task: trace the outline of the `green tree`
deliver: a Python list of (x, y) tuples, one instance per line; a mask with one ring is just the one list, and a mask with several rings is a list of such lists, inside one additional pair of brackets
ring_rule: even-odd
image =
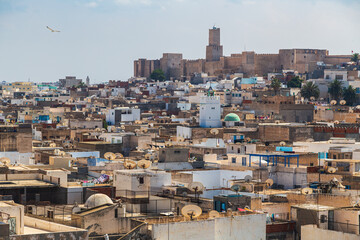
[(303, 80), (299, 78), (301, 77), (298, 76), (296, 76), (292, 78), (287, 84), (288, 87), (291, 88), (301, 88), (301, 84)]
[(105, 119), (103, 121), (103, 129), (104, 127), (107, 131), (108, 125)]
[(275, 78), (272, 80), (270, 87), (271, 85), (271, 89), (272, 87), (275, 93), (275, 95), (277, 95), (281, 87), (281, 83), (279, 79)]
[(346, 105), (353, 106), (356, 101), (356, 90), (351, 86), (347, 87), (349, 88), (344, 88), (343, 91), (343, 97), (346, 102)]
[(156, 69), (151, 73), (150, 78), (154, 80), (164, 81), (165, 80), (165, 76), (164, 72), (160, 69)]
[(351, 58), (351, 61), (356, 63), (357, 64), (358, 64), (359, 58), (359, 53), (354, 53)]
[(338, 102), (342, 95), (343, 91), (342, 84), (343, 83), (336, 79), (330, 84), (328, 91), (332, 99), (337, 101)]
[(306, 99), (311, 99), (309, 98), (314, 97), (316, 100), (319, 96), (320, 92), (318, 86), (316, 85), (312, 82), (308, 82), (302, 87), (301, 91), (301, 95)]

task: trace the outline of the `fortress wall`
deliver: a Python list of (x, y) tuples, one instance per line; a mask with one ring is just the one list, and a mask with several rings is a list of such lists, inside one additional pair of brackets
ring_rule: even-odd
[(255, 73), (261, 76), (265, 75), (270, 72), (279, 72), (281, 69), (280, 63), (279, 54), (256, 54), (255, 57)]
[(351, 55), (329, 55), (325, 57), (324, 62), (326, 64), (340, 64), (344, 62), (349, 62), (351, 59)]
[(203, 66), (204, 61), (203, 59), (199, 59), (197, 60), (184, 60), (182, 66), (183, 64), (183, 72), (184, 76), (188, 76), (196, 72), (197, 73), (205, 72), (204, 71), (204, 66)]
[(214, 75), (215, 72), (223, 72), (224, 68), (224, 57), (223, 57), (219, 60), (221, 61), (218, 61), (204, 62), (205, 68), (205, 72), (209, 74), (209, 76)]

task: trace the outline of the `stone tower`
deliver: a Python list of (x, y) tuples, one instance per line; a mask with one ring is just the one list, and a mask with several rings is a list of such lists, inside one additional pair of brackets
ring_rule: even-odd
[(206, 48), (206, 61), (218, 61), (221, 59), (219, 58), (223, 56), (223, 47), (224, 46), (220, 45), (220, 28), (218, 28), (214, 26), (212, 29), (209, 29), (209, 43), (207, 47)]
[(87, 76), (86, 81), (86, 86), (90, 86), (90, 80), (89, 76)]

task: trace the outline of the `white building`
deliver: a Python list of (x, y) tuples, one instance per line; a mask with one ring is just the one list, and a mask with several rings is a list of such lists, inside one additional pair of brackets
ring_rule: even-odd
[(140, 120), (140, 109), (135, 108), (123, 107), (119, 107), (114, 109), (109, 109), (107, 113), (106, 114), (106, 120), (109, 125), (115, 125), (121, 122), (133, 122), (137, 120)]
[(217, 96), (202, 96), (200, 100), (200, 127), (207, 128), (216, 128), (221, 127), (221, 113), (220, 98)]

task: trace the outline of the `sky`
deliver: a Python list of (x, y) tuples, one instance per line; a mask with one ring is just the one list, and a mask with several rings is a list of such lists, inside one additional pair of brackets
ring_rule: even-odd
[[(225, 56), (246, 50), (258, 53), (278, 53), (278, 49), (297, 48), (311, 48), (328, 49), (331, 54), (349, 54), (360, 51), (360, 23), (359, 18), (360, 0), (0, 0), (0, 80), (9, 82), (18, 81), (53, 82), (66, 76), (74, 76), (84, 79), (89, 76), (92, 83), (104, 82), (110, 80), (126, 80), (133, 75), (133, 61), (138, 58), (159, 59), (163, 53), (182, 53), (184, 59), (194, 59), (205, 58), (205, 48), (208, 42), (208, 29), (215, 25), (221, 29), (221, 39)], [(46, 26), (61, 31), (57, 32), (49, 31)]]

